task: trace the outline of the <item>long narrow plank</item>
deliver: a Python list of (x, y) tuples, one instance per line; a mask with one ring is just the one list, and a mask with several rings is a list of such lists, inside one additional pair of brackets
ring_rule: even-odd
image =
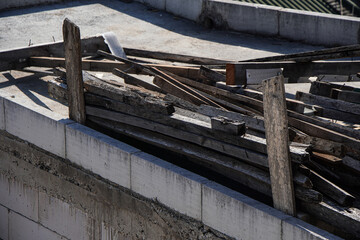
[(84, 90), (83, 83), (82, 73), (81, 50), (80, 31), (79, 27), (72, 22), (66, 18), (63, 23), (63, 36), (64, 40), (65, 60), (66, 75), (68, 88), (69, 117), (71, 119), (79, 123), (84, 124), (86, 119), (85, 110)]
[(343, 46), (312, 51), (298, 53), (292, 54), (287, 54), (275, 56), (259, 58), (254, 59), (244, 60), (244, 62), (259, 62), (280, 61), (288, 61), (292, 60), (302, 62), (306, 62), (318, 60), (336, 59), (341, 58), (346, 58), (351, 57), (358, 56), (360, 51), (360, 47), (357, 43), (356, 45)]
[(290, 215), (295, 216), (296, 214), (296, 210), (294, 188), (292, 181), (292, 174), (291, 161), (289, 155), (288, 123), (287, 118), (285, 95), (284, 78), (281, 76), (266, 80), (263, 81), (264, 97), (264, 119), (266, 135), (267, 149), (271, 182), (272, 194), (274, 203), (274, 207)]
[[(13, 69), (18, 69), (29, 65), (28, 58), (38, 56), (49, 56), (64, 57), (64, 50), (63, 52), (64, 45), (62, 40), (57, 42), (47, 43), (44, 44), (7, 50), (1, 51), (0, 54), (0, 71), (3, 71)], [(96, 36), (94, 37), (85, 38), (81, 40), (81, 47), (83, 55), (88, 55), (95, 54), (98, 49), (107, 50), (108, 52), (108, 48), (104, 41), (103, 36)]]
[(360, 92), (350, 91), (336, 89), (332, 89), (331, 96), (336, 95), (335, 99), (336, 99), (352, 103), (360, 104)]
[[(83, 70), (95, 71), (112, 72), (115, 67), (127, 73), (141, 74), (150, 75), (145, 72), (140, 72), (133, 68), (132, 69), (130, 64), (126, 64), (118, 61), (107, 61), (91, 60), (83, 59)], [(143, 64), (150, 67), (154, 66), (167, 71), (171, 72), (180, 76), (197, 79), (199, 75), (199, 67), (185, 66), (178, 66), (158, 64)], [(29, 57), (29, 66), (49, 67), (53, 68), (54, 67), (64, 67), (65, 63), (64, 58), (52, 57)]]
[(193, 56), (178, 54), (169, 53), (156, 51), (152, 51), (144, 50), (129, 48), (124, 48), (125, 53), (128, 55), (138, 57), (151, 58), (155, 59), (168, 61), (181, 62), (190, 64), (209, 65), (219, 65), (228, 63), (229, 61), (216, 59), (208, 58)]

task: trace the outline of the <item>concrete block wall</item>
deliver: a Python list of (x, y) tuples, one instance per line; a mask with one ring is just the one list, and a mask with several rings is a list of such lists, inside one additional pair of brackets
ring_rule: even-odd
[[(291, 239), (338, 239), (337, 237), (278, 211), (257, 201), (212, 182), (204, 178), (111, 138), (86, 127), (60, 117), (49, 111), (30, 110), (20, 103), (13, 102), (10, 97), (5, 97), (0, 108), (4, 108), (5, 130), (58, 156), (63, 156), (63, 152), (57, 147), (50, 147), (48, 142), (55, 141), (51, 138), (56, 138), (57, 144), (63, 146), (66, 158), (72, 162), (140, 195), (156, 201), (187, 216), (200, 221), (212, 228), (238, 239)], [(10, 212), (8, 220), (0, 218), (0, 229), (9, 224), (9, 234), (18, 234), (13, 239), (21, 238), (25, 233), (40, 239), (56, 233), (54, 239), (64, 237), (72, 239), (88, 239), (89, 230), (92, 220), (84, 213), (63, 202), (37, 190), (29, 189), (26, 185), (17, 183), (0, 174), (0, 205)], [(104, 225), (102, 236), (106, 239), (117, 234), (108, 226)], [(17, 218), (27, 228), (21, 228), (21, 233), (16, 233), (12, 226)], [(15, 130), (17, 123), (22, 131)], [(33, 133), (22, 133), (27, 130)], [(19, 115), (21, 119), (13, 119)], [(34, 136), (35, 133), (43, 137)], [(62, 220), (57, 219), (60, 215)]]
[(274, 36), (296, 41), (300, 41), (312, 44), (331, 46), (356, 44), (360, 43), (360, 22), (359, 18), (312, 12), (288, 9), (276, 7), (229, 0), (136, 0), (149, 5), (196, 22), (204, 23), (210, 18), (215, 26), (237, 31), (268, 36)]

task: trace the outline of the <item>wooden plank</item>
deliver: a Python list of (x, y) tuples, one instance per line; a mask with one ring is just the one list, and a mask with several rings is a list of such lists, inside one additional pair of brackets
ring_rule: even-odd
[(209, 65), (224, 65), (230, 61), (216, 59), (208, 58), (193, 56), (178, 54), (169, 53), (156, 51), (152, 51), (144, 50), (129, 48), (123, 48), (126, 54), (130, 56), (131, 56), (156, 59), (161, 60), (177, 62), (181, 62), (190, 64)]
[[(338, 110), (343, 112), (350, 113), (354, 114), (354, 118), (356, 115), (360, 115), (360, 105), (330, 98), (302, 92), (297, 91), (296, 94), (296, 99), (310, 104), (322, 106), (322, 107), (327, 108)], [(360, 116), (358, 116), (359, 120), (360, 122)], [(355, 122), (359, 122), (357, 121), (355, 120)]]
[(314, 171), (311, 171), (311, 173), (309, 177), (311, 180), (314, 186), (314, 188), (326, 195), (337, 202), (343, 206), (351, 206), (355, 200), (355, 197), (350, 194), (322, 176)]
[[(115, 67), (127, 73), (140, 74), (138, 73), (149, 75), (149, 73), (136, 71), (138, 69), (132, 68), (130, 64), (126, 64), (118, 61), (105, 61), (95, 60), (83, 59), (83, 70), (95, 71), (112, 72)], [(199, 67), (182, 66), (178, 66), (158, 64), (143, 64), (144, 66), (153, 67), (157, 67), (163, 70), (168, 71), (183, 77), (193, 78), (197, 79), (199, 75)], [(29, 66), (49, 67), (53, 68), (54, 67), (64, 67), (65, 63), (64, 58), (52, 57), (29, 57)]]
[(165, 93), (165, 92), (161, 90), (161, 89), (154, 85), (142, 80), (132, 76), (119, 69), (115, 68), (112, 72), (113, 74), (122, 78), (123, 78), (125, 83), (131, 85), (143, 87), (149, 90), (158, 92)]
[[(47, 56), (64, 57), (64, 45), (62, 40), (57, 42), (48, 43), (27, 47), (17, 48), (8, 50), (4, 50), (0, 52), (0, 71), (3, 71), (13, 69), (18, 69), (29, 65), (28, 58), (36, 56)], [(94, 36), (96, 37), (83, 38), (81, 41), (82, 56), (95, 54), (98, 49), (107, 50), (108, 52), (108, 48), (104, 41), (103, 36)]]
[(80, 31), (79, 27), (72, 22), (66, 18), (63, 23), (63, 34), (64, 42), (65, 60), (66, 76), (68, 88), (69, 117), (71, 119), (81, 124), (85, 124), (86, 117), (85, 112), (84, 89), (83, 84), (82, 73), (81, 50)]
[(292, 216), (296, 216), (296, 207), (295, 202), (294, 187), (292, 183), (292, 174), (291, 163), (289, 155), (289, 141), (285, 94), (284, 80), (282, 76), (263, 81), (264, 96), (264, 117), (266, 136), (268, 158), (274, 207)]
[(360, 89), (349, 86), (339, 84), (324, 82), (319, 81), (315, 81), (311, 83), (311, 87), (310, 88), (309, 93), (326, 97), (331, 97), (331, 93), (332, 89), (346, 90), (349, 91), (356, 91), (356, 90), (360, 91)]
[(312, 155), (315, 159), (331, 166), (335, 165), (340, 164), (342, 163), (342, 159), (333, 155), (328, 154), (314, 151), (312, 151)]
[(356, 45), (343, 46), (312, 51), (298, 53), (292, 54), (287, 54), (260, 58), (245, 60), (242, 62), (256, 62), (287, 61), (308, 62), (312, 61), (321, 60), (333, 59), (346, 58), (360, 56), (360, 47), (357, 43)]
[(211, 128), (216, 130), (230, 134), (236, 136), (245, 134), (246, 129), (245, 124), (246, 123), (242, 122), (231, 120), (225, 117), (212, 117), (211, 120)]
[(289, 62), (246, 62), (234, 64), (227, 64), (227, 69), (226, 74), (229, 75), (227, 85), (245, 85), (247, 81), (246, 70), (253, 69), (265, 69), (284, 68), (283, 72), (283, 76), (289, 79), (288, 82), (297, 82), (298, 77), (306, 77), (315, 76), (323, 74), (342, 75), (348, 75), (353, 74), (357, 72), (360, 61), (320, 61), (316, 62), (305, 63)]
[(60, 83), (54, 80), (49, 80), (48, 82), (47, 80), (48, 90), (49, 96), (64, 104), (64, 105), (68, 105), (68, 94), (67, 85), (62, 83)]

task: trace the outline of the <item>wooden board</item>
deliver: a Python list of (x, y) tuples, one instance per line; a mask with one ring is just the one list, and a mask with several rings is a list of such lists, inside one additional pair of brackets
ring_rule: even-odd
[(360, 89), (349, 86), (347, 86), (344, 84), (339, 84), (324, 82), (319, 81), (315, 81), (311, 83), (311, 87), (310, 88), (309, 93), (326, 97), (331, 97), (331, 93), (332, 89), (346, 90), (349, 91), (356, 91), (356, 90), (360, 91)]
[(294, 188), (292, 181), (292, 173), (291, 162), (289, 154), (288, 126), (286, 106), (284, 80), (282, 76), (264, 80), (262, 85), (264, 90), (264, 117), (266, 137), (267, 149), (269, 166), (274, 207), (292, 216), (296, 216), (296, 210)]
[(79, 27), (72, 22), (66, 18), (63, 23), (63, 34), (64, 42), (65, 60), (66, 76), (68, 88), (69, 117), (71, 119), (81, 124), (85, 124), (86, 117), (85, 112), (85, 108), (84, 91), (82, 73), (81, 50), (80, 31)]

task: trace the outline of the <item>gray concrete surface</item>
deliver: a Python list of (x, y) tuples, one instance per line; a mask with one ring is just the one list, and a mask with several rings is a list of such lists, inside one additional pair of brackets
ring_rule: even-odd
[(274, 38), (268, 38), (226, 31), (207, 29), (188, 20), (179, 18), (165, 12), (150, 9), (139, 3), (124, 3), (114, 0), (93, 1), (78, 1), (12, 10), (0, 13), (0, 50), (26, 46), (30, 44), (44, 43), (62, 39), (62, 22), (66, 16), (80, 26), (82, 36), (89, 36), (110, 31), (114, 32), (123, 46), (151, 50), (155, 50), (232, 60), (243, 60), (251, 58), (273, 55), (280, 53), (292, 53), (322, 48)]

